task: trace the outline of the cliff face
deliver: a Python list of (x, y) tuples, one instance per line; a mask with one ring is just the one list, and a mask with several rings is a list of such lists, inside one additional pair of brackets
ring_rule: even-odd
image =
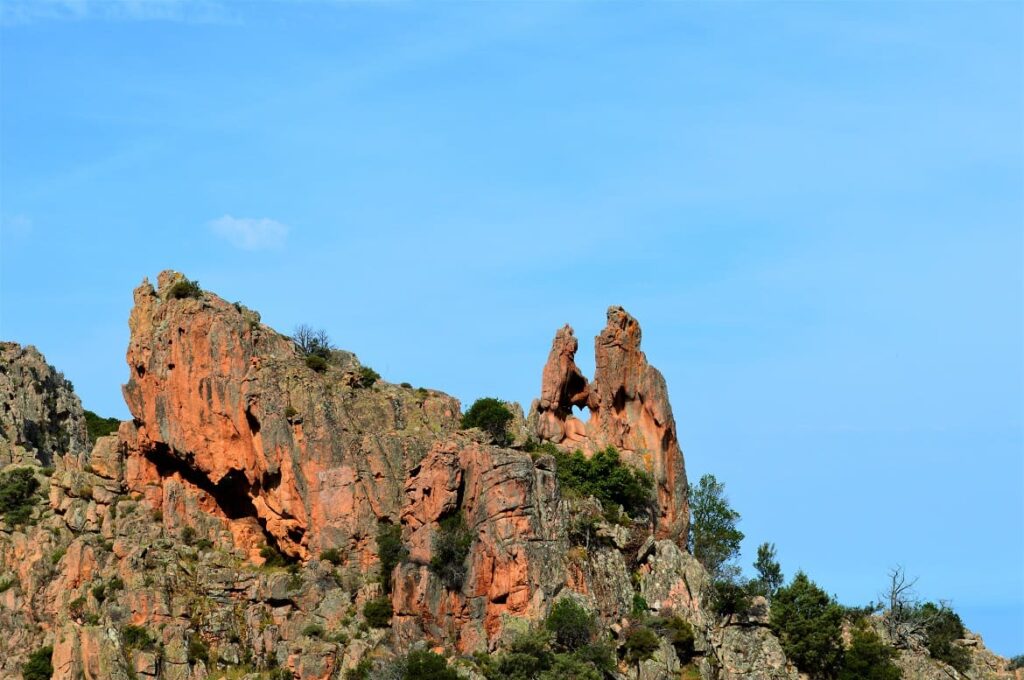
[(330, 548), (340, 548), (363, 568), (374, 559), (368, 547), (380, 518), (397, 521), (404, 501), (404, 482), (408, 473), (426, 454), (432, 445), (456, 429), (460, 411), (458, 401), (443, 394), (385, 385), (370, 390), (361, 385), (355, 356), (339, 352), (339, 361), (321, 374), (307, 367), (290, 340), (259, 323), (259, 315), (207, 293), (198, 299), (169, 297), (169, 292), (183, 277), (167, 271), (159, 277), (159, 291), (146, 284), (137, 288), (130, 320), (131, 340), (127, 355), (131, 375), (124, 389), (125, 399), (138, 426), (130, 444), (138, 467), (129, 487), (156, 499), (165, 478), (175, 477), (208, 493), (216, 507), (212, 510), (236, 524), (241, 542), (255, 552), (259, 532), (286, 555), (304, 559)]
[[(717, 680), (798, 679), (763, 614), (719, 618), (709, 607), (709, 576), (685, 548), (687, 521), (685, 470), (663, 379), (640, 352), (640, 326), (623, 309), (610, 308), (607, 328), (596, 338), (597, 371), (589, 383), (575, 365), (576, 339), (568, 326), (558, 331), (528, 426), (515, 408), (512, 448), (498, 447), (480, 430), (459, 431), (460, 403), (443, 393), (369, 379), (353, 354), (335, 350), (323, 371), (312, 369), (290, 339), (261, 324), (257, 313), (207, 292), (180, 290), (184, 276), (164, 271), (156, 288), (145, 282), (135, 292), (124, 396), (134, 418), (88, 449), (78, 398), (34, 350), (3, 344), (0, 377), (4, 434), (6, 475), (27, 462), (37, 487), (19, 518), (0, 513), (0, 678), (16, 677), (31, 652), (51, 644), (54, 678), (203, 680), (212, 677), (339, 679), (364, 659), (386, 660), (416, 645), (437, 648), (456, 662), (463, 677), (482, 680), (481, 670), (464, 656), (503, 648), (516, 633), (538, 623), (559, 599), (572, 598), (594, 613), (616, 656), (612, 679), (655, 680), (683, 677)], [(599, 502), (562, 495), (554, 456), (528, 452), (527, 433), (568, 450), (618, 447), (627, 463), (651, 471), (658, 493), (656, 521), (604, 520)], [(627, 661), (624, 642), (639, 619), (672, 612), (694, 628), (694, 653), (685, 669), (666, 635), (644, 662)], [(459, 514), (466, 525), (468, 546), (458, 582), (445, 581), (430, 564), (447, 521)], [(403, 553), (389, 575), (382, 574), (378, 531), (396, 526)], [(978, 642), (973, 679), (1008, 677)], [(381, 628), (372, 627), (365, 606), (387, 600), (394, 614)], [(931, 674), (945, 670), (928, 659), (907, 658)], [(573, 405), (591, 409), (587, 424), (571, 416)]]
[(56, 458), (66, 454), (77, 454), (88, 449), (88, 439), (82, 406), (70, 383), (45, 360), (34, 346), (23, 347), (13, 342), (0, 342), (0, 453), (0, 466), (12, 463), (37, 463), (44, 466), (50, 466)]
[[(658, 497), (657, 536), (685, 545), (689, 518), (685, 462), (677, 440), (675, 424), (664, 378), (658, 370), (649, 364), (640, 348), (641, 330), (638, 322), (621, 307), (609, 307), (607, 314), (607, 325), (595, 339), (595, 376), (589, 383), (574, 361), (578, 343), (568, 324), (557, 332), (543, 374), (540, 398), (534, 402), (531, 415), (537, 437), (570, 451), (578, 449), (590, 453), (611, 446), (616, 447), (627, 462), (651, 473), (655, 479)], [(589, 409), (590, 419), (585, 423), (573, 415), (573, 407)]]

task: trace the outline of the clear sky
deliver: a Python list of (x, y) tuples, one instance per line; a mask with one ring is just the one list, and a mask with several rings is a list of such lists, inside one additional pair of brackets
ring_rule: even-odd
[(302, 321), (320, 327), (388, 379), (443, 389), (464, 401), (491, 394), (530, 405), (555, 329), (570, 322), (581, 339), (580, 364), (592, 371), (592, 341), (610, 304), (622, 304), (642, 322), (647, 357), (666, 374), (691, 479), (712, 471), (725, 483), (747, 536), (743, 563), (752, 563), (757, 543), (774, 540), (787, 576), (800, 568), (846, 604), (876, 599), (893, 564), (919, 576), (922, 597), (947, 599), (997, 652), (1024, 654), (1024, 128), (1022, 3), (506, 3), (252, 4), (5, 1), (2, 6), (0, 336), (36, 346), (73, 381), (87, 409), (127, 417), (120, 394), (132, 287), (165, 268), (179, 269), (229, 300), (241, 300), (285, 333)]

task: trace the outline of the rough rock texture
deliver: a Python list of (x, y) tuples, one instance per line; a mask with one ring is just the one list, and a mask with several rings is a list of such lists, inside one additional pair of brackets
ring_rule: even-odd
[(439, 438), (458, 427), (459, 402), (436, 392), (424, 393), (389, 385), (366, 389), (358, 381), (358, 363), (351, 354), (322, 374), (307, 367), (291, 341), (259, 323), (257, 314), (205, 292), (199, 299), (170, 297), (169, 292), (182, 275), (166, 271), (159, 276), (159, 290), (145, 283), (135, 291), (135, 305), (130, 316), (131, 340), (126, 359), (132, 372), (123, 394), (139, 427), (132, 446), (156, 468), (147, 470), (142, 462), (132, 488), (176, 476), (207, 492), (229, 520), (255, 520), (271, 542), (288, 555), (305, 558), (332, 547), (356, 554), (364, 568), (374, 559), (366, 544), (374, 536), (378, 518), (397, 518), (402, 504), (405, 477)]
[(70, 383), (58, 371), (48, 364), (34, 346), (23, 347), (14, 342), (0, 342), (0, 445), (0, 466), (12, 463), (37, 463), (49, 467), (57, 457), (68, 453), (77, 454), (88, 449), (88, 439), (82, 406)]
[[(479, 430), (458, 431), (459, 402), (443, 393), (366, 380), (354, 355), (336, 350), (323, 373), (310, 368), (289, 339), (260, 324), (257, 313), (209, 294), (174, 296), (181, 274), (163, 272), (156, 290), (146, 282), (135, 292), (125, 396), (134, 417), (88, 450), (77, 397), (36, 352), (4, 344), (5, 357), (0, 412), (28, 414), (40, 433), (70, 432), (71, 436), (30, 440), (4, 422), (6, 441), (38, 441), (17, 450), (16, 464), (30, 463), (39, 486), (22, 525), (0, 518), (0, 678), (16, 678), (31, 652), (51, 644), (56, 680), (205, 680), (212, 678), (335, 680), (364, 660), (386, 661), (416, 645), (445, 653), (467, 678), (484, 679), (473, 652), (500, 651), (516, 634), (538, 624), (560, 598), (573, 598), (597, 616), (603, 636), (619, 656), (613, 680), (741, 680), (798, 678), (767, 624), (766, 602), (749, 616), (724, 620), (709, 609), (710, 580), (701, 565), (680, 546), (685, 532), (685, 476), (662, 378), (639, 352), (639, 326), (616, 307), (598, 341), (598, 371), (590, 384), (574, 365), (576, 342), (569, 327), (560, 330), (544, 375), (543, 395), (527, 422), (515, 408), (511, 448), (496, 447)], [(591, 451), (611, 444), (657, 476), (662, 507), (657, 532), (644, 519), (608, 521), (597, 499), (562, 497), (553, 456), (526, 452), (530, 432), (561, 445)], [(696, 655), (684, 666), (666, 637), (639, 666), (625, 661), (624, 642), (634, 626), (671, 613), (692, 623)], [(442, 520), (460, 512), (472, 536), (461, 586), (447, 588), (429, 565)], [(392, 593), (384, 592), (376, 534), (382, 521), (399, 526), (406, 554), (391, 574)], [(1001, 660), (969, 637), (975, 668), (969, 678), (1010, 678)], [(904, 657), (907, 679), (941, 677), (941, 666), (917, 654)], [(387, 628), (371, 628), (363, 607), (388, 596), (394, 612)], [(572, 405), (587, 404), (593, 416), (586, 426), (570, 416)]]
[[(689, 518), (685, 462), (676, 435), (675, 424), (664, 378), (647, 360), (640, 348), (641, 330), (638, 322), (621, 307), (609, 307), (607, 314), (607, 325), (595, 340), (596, 375), (589, 384), (574, 361), (578, 343), (568, 324), (557, 332), (542, 375), (541, 396), (533, 404), (531, 417), (538, 438), (569, 450), (579, 449), (588, 454), (609, 446), (616, 447), (628, 463), (651, 472), (657, 485), (659, 515), (656, 524), (656, 536), (685, 543)], [(591, 416), (586, 423), (573, 416), (572, 407), (588, 408)]]

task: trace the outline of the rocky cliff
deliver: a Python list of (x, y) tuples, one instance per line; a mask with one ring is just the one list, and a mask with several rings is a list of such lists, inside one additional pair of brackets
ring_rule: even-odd
[[(688, 517), (686, 476), (664, 380), (641, 353), (639, 323), (621, 308), (610, 308), (607, 328), (596, 338), (597, 370), (589, 382), (575, 365), (576, 340), (568, 326), (557, 333), (527, 426), (516, 415), (512, 447), (497, 446), (487, 432), (460, 429), (461, 404), (442, 392), (381, 381), (351, 353), (335, 350), (322, 362), (307, 359), (293, 341), (261, 323), (258, 313), (192, 286), (180, 273), (163, 272), (155, 287), (145, 281), (135, 292), (124, 396), (133, 417), (89, 449), (80, 404), (67, 383), (31, 348), (2, 344), (0, 379), (3, 407), (0, 485), (15, 479), (0, 511), (0, 677), (18, 678), (33, 653), (51, 660), (54, 678), (199, 680), (216, 677), (323, 679), (365, 677), (370, 661), (380, 664), (424, 645), (443, 654), (463, 678), (487, 677), (487, 657), (500, 652), (567, 598), (593, 614), (612, 657), (602, 674), (616, 678), (797, 679), (797, 674), (768, 623), (763, 600), (748, 616), (716, 615), (708, 575), (685, 548)], [(651, 515), (610, 515), (597, 499), (566, 493), (559, 480), (556, 452), (578, 450), (590, 455), (612, 445), (627, 464), (652, 475), (655, 493)], [(675, 622), (694, 631), (686, 654), (662, 627), (643, 656), (634, 659), (628, 642), (643, 620)], [(1010, 678), (977, 641), (971, 678)], [(923, 678), (947, 670), (940, 662), (911, 655)], [(450, 564), (438, 565), (436, 558), (445, 539), (457, 546)], [(582, 405), (592, 414), (585, 424), (571, 414)]]

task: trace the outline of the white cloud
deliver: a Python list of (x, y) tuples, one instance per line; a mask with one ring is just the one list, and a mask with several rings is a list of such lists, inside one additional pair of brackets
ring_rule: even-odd
[(272, 219), (264, 218), (237, 218), (230, 215), (225, 216), (211, 221), (207, 224), (213, 232), (226, 240), (235, 247), (246, 250), (254, 250), (276, 248), (283, 246), (289, 230), (288, 226)]

